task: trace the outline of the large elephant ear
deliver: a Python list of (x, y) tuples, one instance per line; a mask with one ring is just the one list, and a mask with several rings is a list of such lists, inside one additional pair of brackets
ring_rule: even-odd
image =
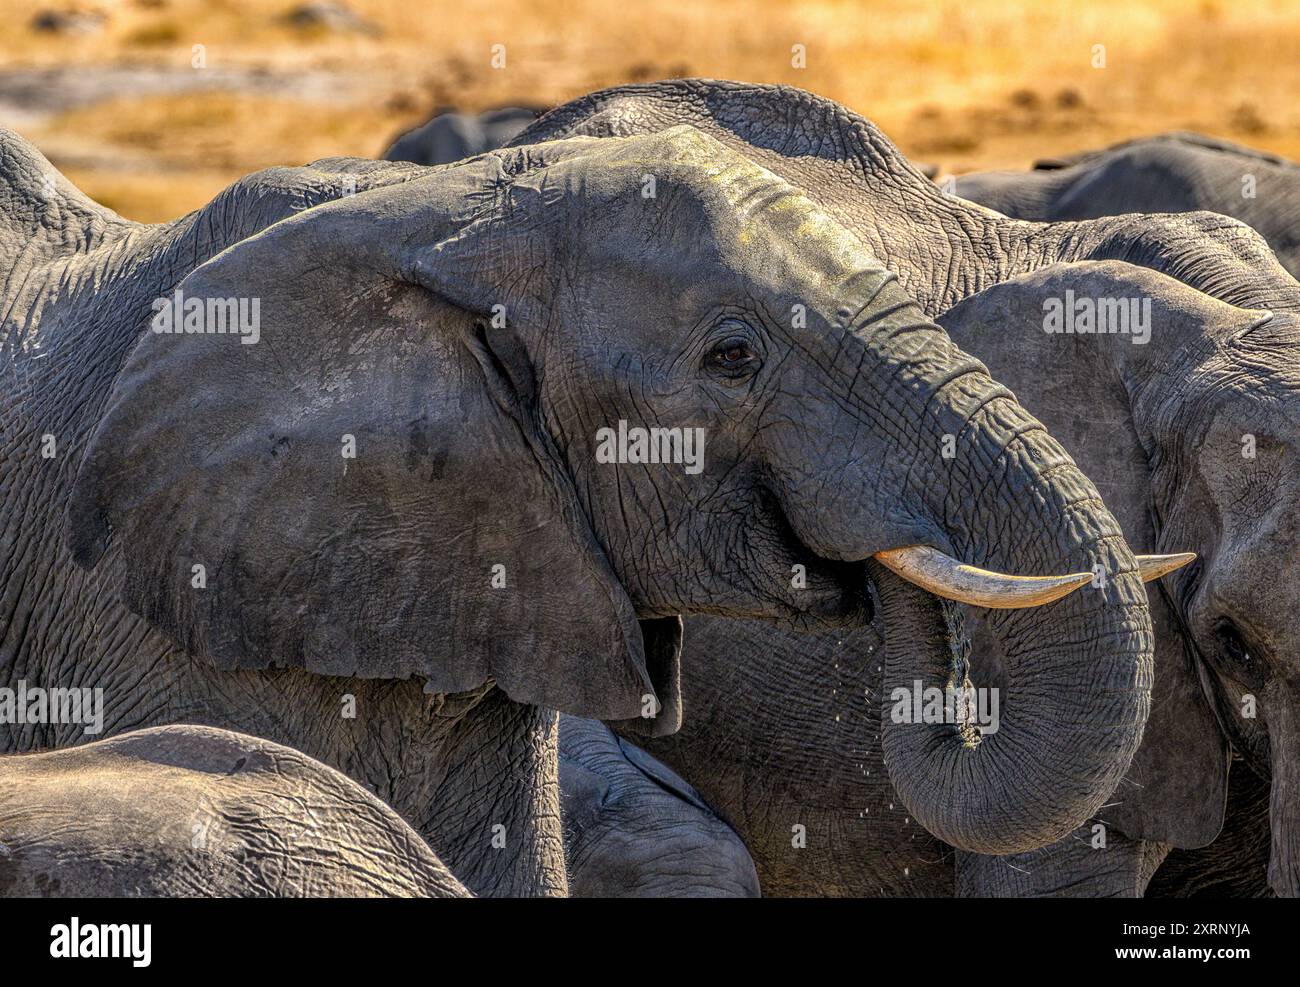
[[(653, 733), (671, 732), (678, 724), (677, 667), (680, 626), (676, 618), (638, 623), (534, 407), (526, 331), (486, 327), (490, 299), (513, 306), (506, 284), (527, 280), (532, 297), (515, 311), (544, 302), (542, 281), (516, 275), (537, 234), (511, 188), (525, 178), (537, 188), (549, 163), (582, 150), (555, 144), (545, 153), (503, 153), (309, 209), (237, 244), (195, 269), (166, 301), (178, 330), (241, 320), (245, 333), (162, 331), (161, 314), (153, 317), (115, 383), (106, 412), (83, 455), (67, 515), (67, 541), (79, 565), (116, 565), (124, 604), (190, 652), (223, 669), (298, 667), (328, 675), (426, 679), (430, 692), (460, 692), (494, 681), (513, 699), (603, 719), (631, 719)], [(509, 224), (489, 221), (507, 200), (517, 209)]]

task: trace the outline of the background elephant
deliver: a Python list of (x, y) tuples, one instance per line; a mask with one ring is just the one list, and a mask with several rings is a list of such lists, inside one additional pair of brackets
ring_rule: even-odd
[(574, 897), (759, 897), (759, 885), (753, 862), (737, 834), (713, 813), (691, 786), (656, 759), (615, 734), (603, 723), (571, 716), (560, 717), (559, 768), (569, 889)]
[(537, 118), (545, 110), (531, 107), (505, 107), (474, 114), (459, 113), (450, 108), (441, 108), (425, 123), (398, 136), (382, 155), (385, 159), (432, 166), (450, 163), (503, 146)]
[[(946, 195), (925, 181), (869, 122), (827, 100), (786, 88), (689, 80), (607, 90), (554, 110), (522, 135), (523, 141), (577, 134), (644, 133), (689, 123), (792, 181), (871, 244), (935, 316), (988, 286), (1061, 262), (1114, 259), (1164, 273), (1198, 290), (1179, 293), (1171, 282), (1157, 282), (1172, 309), (1199, 317), (1205, 347), (1218, 347), (1219, 333), (1263, 316), (1243, 309), (1300, 310), (1300, 289), (1258, 235), (1239, 222), (1216, 215), (1124, 216), (1087, 222), (1034, 223), (1011, 220)], [(801, 637), (758, 625), (725, 626), (704, 617), (688, 621), (685, 702), (711, 711), (671, 741), (649, 743), (647, 748), (684, 776), (740, 834), (753, 854), (765, 894), (936, 894), (952, 890), (951, 859), (880, 776), (887, 754), (874, 728), (892, 688), (860, 659), (880, 654), (880, 638), (866, 630)], [(1190, 706), (1186, 729), (1195, 740), (1168, 786), (1124, 787), (1124, 823), (1137, 837), (1124, 860), (1115, 848), (1104, 881), (1075, 885), (1082, 893), (1136, 893), (1150, 873), (1147, 843), (1196, 845), (1217, 834), (1227, 770), (1227, 746), (1195, 680), (1210, 661), (1224, 668), (1235, 645), (1199, 630), (1190, 636), (1206, 662), (1182, 658), (1185, 637), (1167, 625), (1160, 631), (1165, 673), (1156, 688), (1179, 689)], [(1179, 427), (1204, 419), (1199, 401), (1225, 401), (1255, 426), (1276, 476), (1290, 475), (1288, 415), (1234, 386), (1217, 390), (1200, 379), (1198, 390), (1187, 390)], [(1172, 519), (1144, 520), (1131, 534), (1140, 548), (1232, 552), (1214, 582), (1228, 584), (1242, 562), (1241, 544), (1217, 540), (1215, 524), (1169, 526)], [(1251, 337), (1269, 350), (1268, 366), (1249, 364), (1246, 369), (1287, 407), (1290, 317), (1279, 316)], [(1201, 600), (1203, 613), (1245, 622), (1244, 605), (1205, 606), (1209, 559), (1170, 580), (1165, 594)], [(1273, 882), (1279, 893), (1293, 893), (1296, 881), (1289, 823), (1275, 824)], [(1040, 369), (1019, 348), (997, 367), (1031, 408)], [(1268, 654), (1285, 655), (1288, 605), (1266, 596)], [(1199, 812), (1182, 820), (1168, 787), (1207, 778)], [(1041, 888), (1012, 887), (997, 877), (1001, 869), (963, 886), (970, 892), (1051, 891), (1051, 872), (1040, 874)], [(981, 357), (1003, 328), (996, 320), (958, 334), (961, 344)], [(1274, 773), (1276, 819), (1286, 820), (1291, 754), (1282, 752)], [(1289, 528), (1264, 530), (1266, 556), (1281, 565), (1294, 555)], [(1122, 468), (1155, 493), (1145, 459), (1131, 448)], [(1046, 340), (1042, 307), (1014, 339)], [(1282, 700), (1267, 730), (1278, 732), (1282, 750), (1291, 741)], [(1104, 421), (1123, 422), (1133, 414), (1126, 399), (1100, 409)], [(1159, 742), (1143, 748), (1154, 760), (1169, 752), (1168, 733), (1152, 728)], [(792, 715), (806, 730), (798, 740), (772, 728)], [(1084, 370), (1072, 368), (1054, 379), (1069, 388)], [(1109, 478), (1118, 467), (1102, 455), (1091, 460)], [(1262, 749), (1257, 729), (1252, 739), (1233, 737)], [(1179, 405), (1178, 391), (1171, 386), (1170, 408)], [(1100, 379), (1113, 381), (1113, 370), (1099, 369)], [(1223, 455), (1240, 455), (1239, 441)]]
[[(1153, 894), (1259, 893), (1268, 885), (1289, 894), (1299, 796), (1294, 773), (1300, 746), (1289, 712), (1300, 704), (1294, 692), (1296, 586), (1276, 574), (1290, 563), (1300, 531), (1294, 496), (1278, 484), (1300, 467), (1295, 424), (1300, 418), (1300, 321), (1295, 316), (1237, 309), (1146, 268), (1109, 261), (1054, 266), (984, 290), (939, 318), (955, 342), (982, 355), (989, 368), (1075, 450), (1135, 545), (1156, 551), (1178, 545), (1198, 552), (1196, 563), (1149, 586), (1157, 641), (1152, 715), (1130, 772), (1105, 808), (1076, 834), (1035, 852), (1004, 857), (957, 854), (956, 889), (963, 894), (1140, 895), (1171, 848), (1183, 848), (1155, 883)], [(954, 854), (918, 826), (892, 793), (878, 736), (870, 731), (892, 704), (878, 660), (881, 640), (868, 629), (802, 635), (759, 626), (691, 618), (683, 680), (684, 705), (709, 709), (674, 737), (648, 742), (649, 749), (692, 779), (707, 801), (736, 828), (756, 860), (764, 894), (937, 895), (954, 890)], [(1069, 291), (1081, 298), (1151, 300), (1149, 339), (1138, 344), (1132, 334), (1049, 334), (1043, 330), (1045, 304)], [(999, 646), (983, 634), (985, 614), (970, 610), (964, 618), (973, 638), (973, 681), (1005, 689)], [(795, 733), (778, 730), (778, 720), (798, 723)], [(1229, 775), (1231, 747), (1244, 753)]]
[[(1022, 643), (1003, 733), (977, 751), (929, 723), (884, 733), (899, 796), (954, 845), (984, 851), (1024, 850), (1061, 837), (1098, 809), (1127, 769), (1148, 712), (1152, 629), (1135, 561), (1092, 486), (1049, 435), (928, 319), (861, 242), (793, 187), (693, 128), (621, 140), (573, 140), (492, 153), (441, 169), (342, 158), (250, 176), (189, 217), (157, 227), (130, 223), (85, 198), (19, 137), (3, 135), (0, 247), (12, 276), (5, 293), (6, 440), (0, 590), (0, 683), (102, 688), (107, 733), (183, 721), (236, 729), (302, 750), (367, 786), (416, 828), (467, 889), (482, 895), (565, 892), (553, 708), (663, 734), (680, 725), (680, 614), (855, 627), (872, 615), (868, 584), (891, 617), (928, 630), (887, 666), (898, 680), (945, 680), (953, 669), (945, 606), (887, 567), (930, 547), (955, 560), (1014, 574), (1054, 575), (1063, 593), (1098, 566), (1113, 578), (1041, 609), (1008, 609), (997, 633)], [(84, 724), (8, 721), (1, 735), (6, 752), (68, 746), (88, 739)], [(646, 456), (646, 437), (701, 428), (708, 454), (677, 463)], [(1046, 738), (1039, 731), (1069, 710), (1098, 705), (1100, 714)], [(946, 434), (969, 436), (964, 458), (943, 458)]]
[(955, 194), (1015, 218), (1031, 220), (1076, 220), (1131, 213), (1169, 213), (1206, 210), (1230, 216), (1249, 224), (1263, 236), (1287, 270), (1300, 277), (1300, 165), (1277, 156), (1199, 134), (1178, 132), (1130, 141), (1100, 150), (1036, 162), (1032, 171), (975, 173), (956, 177)]
[(342, 774), (289, 748), (232, 732), (207, 727), (173, 726), (136, 731), (74, 748), (0, 758), (0, 897), (468, 897), (467, 892), (410, 826), (379, 799)]

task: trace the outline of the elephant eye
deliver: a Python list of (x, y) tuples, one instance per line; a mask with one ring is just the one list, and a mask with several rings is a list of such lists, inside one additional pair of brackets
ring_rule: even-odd
[(1232, 664), (1242, 671), (1255, 672), (1259, 670), (1259, 663), (1235, 625), (1225, 618), (1217, 624), (1216, 631), (1220, 654)]
[(751, 375), (759, 369), (761, 362), (758, 355), (749, 340), (738, 336), (731, 336), (720, 341), (713, 346), (706, 359), (706, 368), (722, 376), (734, 379)]

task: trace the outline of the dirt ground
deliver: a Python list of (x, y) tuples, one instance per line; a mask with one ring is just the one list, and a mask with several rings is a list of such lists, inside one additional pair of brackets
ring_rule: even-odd
[(331, 14), (293, 17), (303, 0), (0, 0), (0, 122), (29, 137), (87, 193), (133, 219), (160, 222), (196, 208), (232, 180), (255, 169), (340, 154), (377, 156), (396, 133), (423, 120), (438, 106), (478, 109), (511, 103), (552, 104), (617, 83), (689, 75), (793, 84), (833, 98), (872, 118), (911, 156), (951, 172), (1028, 165), (1032, 160), (1163, 130), (1189, 128), (1300, 158), (1300, 0), (810, 0), (646, 0), (622, 5), (605, 0), (347, 0)]

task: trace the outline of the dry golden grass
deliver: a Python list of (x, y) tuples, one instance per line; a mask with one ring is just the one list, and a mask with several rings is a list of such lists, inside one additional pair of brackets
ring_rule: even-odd
[[(953, 170), (1023, 166), (1033, 159), (1172, 128), (1196, 129), (1300, 158), (1300, 0), (1090, 0), (1076, 3), (1041, 0), (946, 0), (924, 5), (912, 0), (720, 0), (692, 3), (658, 0), (622, 5), (603, 0), (476, 0), (422, 4), (408, 0), (348, 0), (350, 9), (382, 28), (381, 36), (298, 30), (282, 20), (295, 3), (246, 0), (87, 0), (78, 6), (109, 12), (108, 26), (95, 36), (71, 38), (34, 34), (27, 26), (35, 10), (65, 7), (63, 0), (0, 0), (0, 13), (9, 27), (0, 37), (0, 57), (6, 70), (63, 65), (93, 67), (140, 63), (190, 71), (193, 45), (202, 45), (209, 69), (311, 71), (341, 75), (346, 83), (337, 91), (291, 95), (272, 92), (147, 93), (21, 119), (19, 127), (92, 195), (135, 219), (160, 220), (196, 207), (237, 176), (274, 163), (295, 164), (330, 154), (378, 155), (394, 132), (421, 120), (439, 103), (474, 109), (511, 102), (557, 103), (595, 88), (657, 77), (695, 75), (795, 84), (838, 100), (875, 120), (909, 154)], [(506, 68), (490, 65), (493, 44), (506, 45)], [(794, 44), (806, 45), (806, 68), (790, 64)], [(1093, 45), (1105, 45), (1106, 67), (1093, 68)]]

